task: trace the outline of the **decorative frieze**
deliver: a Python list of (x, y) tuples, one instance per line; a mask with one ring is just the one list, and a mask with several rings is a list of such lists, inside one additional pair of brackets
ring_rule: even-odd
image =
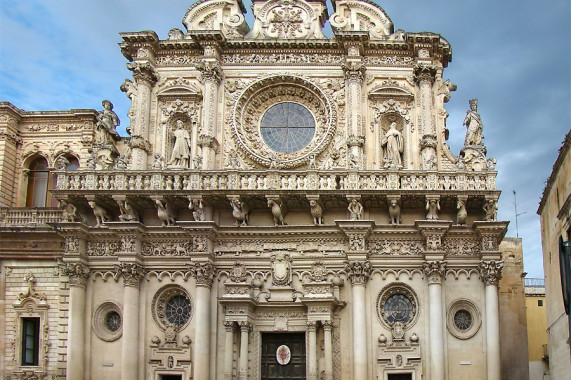
[(115, 256), (119, 250), (119, 242), (115, 241), (89, 241), (87, 244), (87, 256)]
[(279, 64), (291, 65), (308, 64), (333, 65), (338, 65), (344, 62), (344, 56), (340, 55), (314, 53), (314, 54), (279, 53), (265, 54), (254, 53), (250, 54), (244, 54), (237, 53), (229, 55), (223, 55), (222, 60), (223, 64), (256, 65)]
[(424, 248), (424, 244), (420, 241), (416, 240), (406, 240), (402, 239), (394, 240), (382, 239), (384, 240), (373, 240), (369, 241), (369, 249), (371, 252), (371, 254), (386, 255), (414, 255), (418, 256), (422, 255)]

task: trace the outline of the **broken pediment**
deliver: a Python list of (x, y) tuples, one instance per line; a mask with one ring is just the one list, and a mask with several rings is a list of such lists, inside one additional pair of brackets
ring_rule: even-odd
[(410, 90), (398, 84), (398, 82), (389, 78), (381, 84), (370, 91), (368, 96), (372, 99), (379, 98), (391, 98), (395, 99), (402, 98), (406, 100), (412, 100), (414, 97)]
[(188, 32), (197, 31), (221, 31), (227, 39), (237, 38), (241, 38), (248, 33), (249, 27), (245, 20), (244, 14), (246, 11), (242, 0), (207, 0), (205, 1), (199, 1), (190, 7), (187, 11), (183, 19), (183, 23)]
[(369, 1), (363, 0), (342, 0), (333, 2), (335, 12), (330, 18), (330, 22), (334, 32), (368, 32), (370, 40), (379, 39), (385, 39), (394, 33), (394, 27), (392, 22), (383, 9), (379, 6)]

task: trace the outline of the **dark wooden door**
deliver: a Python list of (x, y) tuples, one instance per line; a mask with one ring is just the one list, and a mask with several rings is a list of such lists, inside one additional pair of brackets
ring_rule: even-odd
[(408, 373), (410, 374), (389, 374), (388, 376), (388, 380), (412, 380), (412, 374)]
[[(267, 333), (262, 335), (262, 341), (261, 376), (262, 380), (277, 380), (281, 379), (298, 380), (306, 380), (306, 374), (305, 333)], [(282, 365), (277, 361), (276, 352), (281, 345), (285, 345), (289, 347), (291, 354), (291, 361), (286, 365)]]

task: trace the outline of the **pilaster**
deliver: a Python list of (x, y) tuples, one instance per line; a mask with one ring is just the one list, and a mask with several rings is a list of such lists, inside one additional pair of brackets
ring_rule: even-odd
[(489, 261), (481, 261), (479, 266), (480, 276), (485, 285), (486, 317), (486, 345), (487, 349), (486, 353), (487, 357), (487, 380), (501, 380), (501, 374), (500, 348), (499, 315), (498, 285), (501, 278), (501, 271), (503, 267), (503, 262), (491, 260)]
[(424, 64), (416, 66), (414, 72), (415, 76), (415, 80), (418, 84), (420, 93), (420, 107), (421, 125), (420, 129), (422, 137), (420, 145), (421, 145), (422, 170), (429, 170), (437, 168), (437, 138), (436, 127), (434, 123), (433, 100), (432, 88), (434, 83), (437, 70), (435, 66)]

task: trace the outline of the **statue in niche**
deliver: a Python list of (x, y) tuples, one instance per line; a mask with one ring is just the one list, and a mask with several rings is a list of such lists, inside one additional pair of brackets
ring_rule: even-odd
[(469, 99), (470, 110), (468, 111), (463, 123), (467, 128), (465, 140), (465, 146), (474, 145), (482, 145), (483, 135), (482, 136), (483, 126), (480, 115), (477, 113), (477, 109), (478, 99)]
[(363, 212), (364, 210), (362, 205), (361, 204), (357, 199), (354, 199), (349, 203), (348, 210), (350, 214), (350, 220), (362, 220), (363, 218)]
[(401, 154), (402, 154), (404, 147), (404, 141), (402, 135), (396, 128), (397, 123), (392, 121), (388, 130), (382, 140), (381, 144), (384, 149), (384, 154), (385, 168), (397, 168), (399, 169), (403, 167)]
[(427, 213), (426, 218), (428, 220), (438, 220), (438, 213), (440, 209), (440, 205), (438, 200), (435, 199), (431, 199), (426, 201), (426, 209)]
[(113, 110), (113, 104), (108, 100), (103, 100), (102, 103), (104, 110), (98, 112), (97, 117), (96, 129), (100, 132), (99, 144), (113, 144), (114, 141), (119, 139), (120, 137), (115, 128), (121, 123), (117, 115)]
[(176, 167), (188, 168), (190, 160), (191, 152), (190, 136), (188, 132), (184, 127), (184, 122), (180, 119), (176, 121), (176, 128), (173, 133), (175, 140), (169, 163), (169, 165)]

